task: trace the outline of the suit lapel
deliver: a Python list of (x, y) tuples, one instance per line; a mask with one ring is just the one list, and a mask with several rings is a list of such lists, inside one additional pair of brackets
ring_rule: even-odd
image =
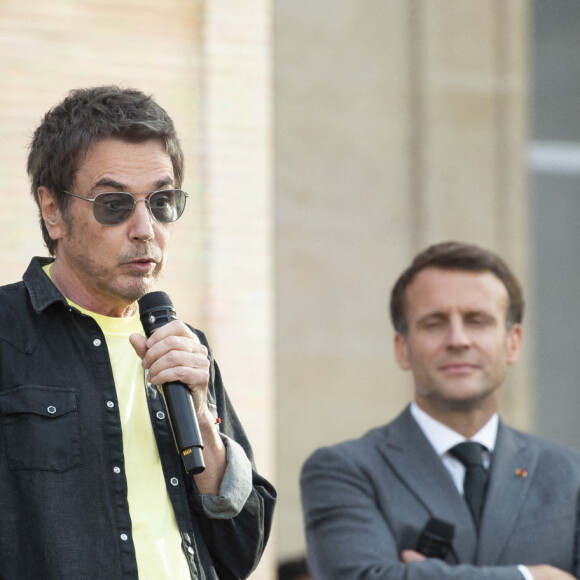
[(537, 460), (537, 455), (525, 440), (517, 436), (517, 432), (507, 427), (500, 421), (496, 445), (493, 456), (490, 477), (490, 482), (481, 523), (479, 547), (477, 561), (492, 565), (496, 563), (501, 554), (503, 547), (513, 531), (514, 526), (521, 509), (524, 505), (526, 496), (534, 477)]
[(457, 555), (461, 561), (471, 561), (475, 553), (476, 537), (474, 525), (466, 503), (457, 490), (447, 470), (407, 408), (389, 427), (385, 433), (386, 444), (381, 450), (386, 460), (406, 487), (410, 490), (430, 515), (455, 525), (455, 534), (454, 545)]

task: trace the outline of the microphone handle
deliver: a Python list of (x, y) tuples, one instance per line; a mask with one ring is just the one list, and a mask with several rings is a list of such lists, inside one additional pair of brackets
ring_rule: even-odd
[(163, 384), (163, 391), (177, 448), (187, 473), (195, 475), (204, 471), (205, 467), (202, 450), (203, 445), (192, 397), (189, 388), (184, 384), (178, 381)]
[(428, 558), (436, 558), (444, 560), (449, 556), (453, 557), (454, 563), (458, 562), (452, 543), (455, 529), (454, 525), (434, 517), (431, 517), (421, 532), (416, 546), (415, 550)]
[[(188, 386), (179, 381), (175, 381), (163, 384), (162, 388), (177, 449), (187, 473), (194, 475), (205, 471), (205, 465), (202, 452), (203, 444), (192, 396)], [(141, 313), (140, 317), (146, 336), (150, 337), (156, 329), (176, 319), (176, 314), (169, 296), (162, 292), (153, 292), (142, 297), (139, 302), (139, 306)]]
[(417, 551), (428, 558), (446, 559), (445, 558), (450, 548), (450, 544), (437, 538), (427, 537), (422, 534), (417, 547)]

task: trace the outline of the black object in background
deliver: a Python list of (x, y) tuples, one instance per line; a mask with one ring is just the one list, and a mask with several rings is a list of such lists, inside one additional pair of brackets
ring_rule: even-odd
[[(198, 474), (205, 470), (205, 466), (202, 453), (203, 445), (192, 397), (189, 388), (181, 382), (176, 381), (163, 384), (163, 392), (178, 452), (182, 459), (186, 472), (190, 474)], [(157, 291), (146, 294), (138, 301), (141, 321), (147, 337), (151, 336), (155, 330), (177, 318), (171, 299), (165, 292)]]

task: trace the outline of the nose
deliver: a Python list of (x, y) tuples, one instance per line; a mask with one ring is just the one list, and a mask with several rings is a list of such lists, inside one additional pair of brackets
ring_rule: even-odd
[(131, 229), (130, 234), (133, 239), (144, 240), (151, 240), (154, 236), (153, 219), (150, 213), (148, 203), (146, 199), (139, 199), (135, 205), (134, 209), (129, 219)]
[(452, 320), (449, 325), (448, 342), (449, 348), (459, 349), (468, 347), (471, 343), (471, 340), (466, 328), (462, 320)]

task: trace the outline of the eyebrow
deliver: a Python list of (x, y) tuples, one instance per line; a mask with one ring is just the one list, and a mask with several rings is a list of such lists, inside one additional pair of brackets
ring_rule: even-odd
[[(91, 189), (92, 192), (95, 188), (105, 187), (110, 188), (121, 191), (128, 191), (129, 189), (126, 185), (114, 179), (105, 177), (99, 180), (95, 183)], [(157, 180), (154, 185), (154, 190), (156, 191), (165, 188), (169, 185), (174, 186), (174, 180), (169, 176)]]
[(472, 310), (474, 311), (469, 311), (465, 313), (464, 317), (470, 318), (471, 317), (480, 317), (486, 320), (491, 321), (492, 321), (496, 320), (496, 317), (492, 314), (486, 311), (480, 310)]
[(121, 190), (125, 188), (123, 184), (115, 180), (108, 178), (102, 178), (93, 185), (92, 189), (103, 187), (108, 187), (113, 189), (117, 189)]
[[(417, 325), (431, 320), (446, 320), (450, 317), (447, 313), (440, 311), (434, 311), (426, 314), (417, 320)], [(495, 317), (491, 314), (484, 310), (469, 310), (461, 314), (463, 319), (467, 319), (475, 317), (481, 317), (487, 320), (495, 320)]]
[(432, 320), (445, 320), (449, 318), (449, 316), (445, 313), (436, 311), (434, 312), (430, 312), (421, 317), (417, 320), (417, 324), (421, 324)]

